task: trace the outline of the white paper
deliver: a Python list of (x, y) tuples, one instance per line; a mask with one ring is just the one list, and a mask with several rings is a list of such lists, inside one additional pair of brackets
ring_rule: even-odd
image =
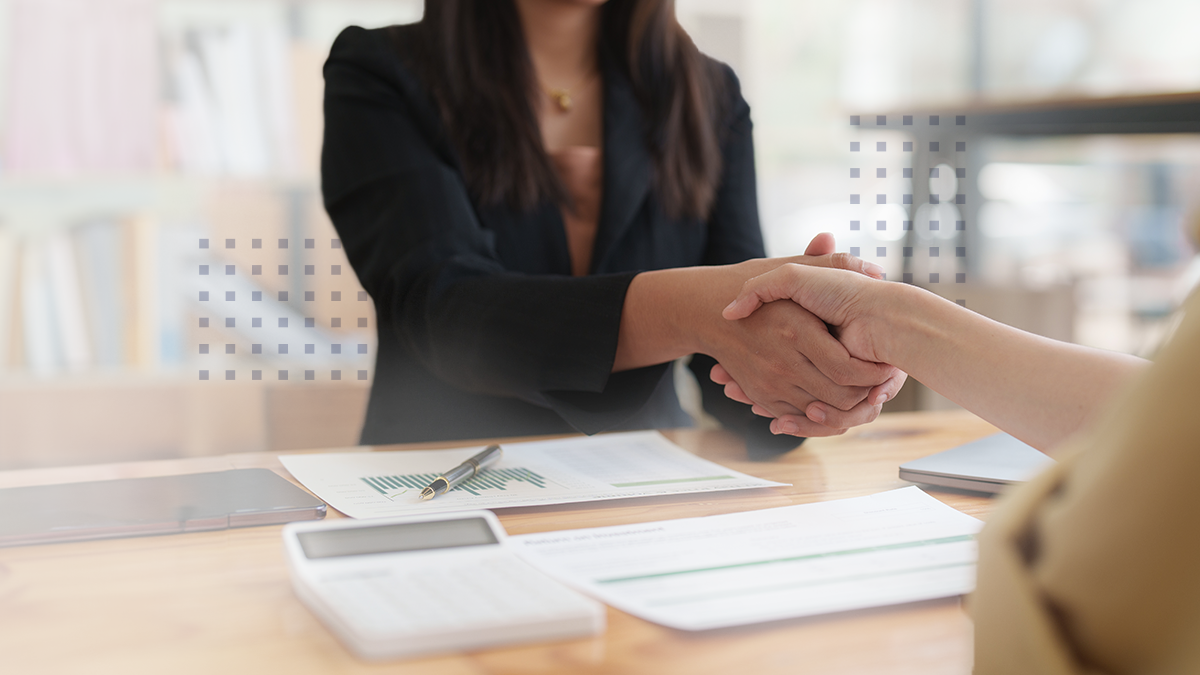
[(785, 484), (759, 479), (704, 460), (680, 448), (656, 432), (633, 432), (503, 445), (503, 457), (478, 476), (427, 502), (418, 498), (421, 488), (479, 451), (483, 446), (453, 449), (317, 454), (280, 456), (283, 466), (302, 484), (334, 508), (353, 518), (368, 518), (477, 509), (546, 505), (624, 498), (780, 486)]
[(685, 630), (702, 630), (959, 595), (973, 589), (976, 554), (975, 535), (983, 523), (939, 502), (914, 486), (871, 496), (724, 515), (509, 537), (513, 548), (541, 570), (625, 612), (662, 625)]

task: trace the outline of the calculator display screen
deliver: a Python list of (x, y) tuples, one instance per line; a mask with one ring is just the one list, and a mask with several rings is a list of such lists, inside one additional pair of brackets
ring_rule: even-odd
[(352, 527), (299, 533), (298, 539), (306, 557), (311, 559), (424, 550), (493, 544), (499, 543), (487, 522), (483, 517), (462, 519), (407, 523), (373, 526)]

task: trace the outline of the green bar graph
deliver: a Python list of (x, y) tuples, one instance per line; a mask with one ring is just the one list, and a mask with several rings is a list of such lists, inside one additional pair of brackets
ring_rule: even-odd
[[(504, 469), (489, 469), (453, 488), (450, 492), (464, 491), (477, 496), (482, 492), (490, 490), (507, 490), (507, 484), (516, 482), (529, 484), (539, 488), (544, 488), (547, 480), (538, 473), (523, 467)], [(397, 475), (361, 477), (362, 481), (385, 497), (391, 498), (399, 491), (409, 489), (420, 490), (429, 485), (439, 475), (434, 473)]]

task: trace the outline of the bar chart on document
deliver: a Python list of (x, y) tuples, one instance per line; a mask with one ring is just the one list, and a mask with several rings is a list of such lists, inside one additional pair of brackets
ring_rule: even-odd
[(504, 456), (488, 469), (434, 499), (421, 502), (419, 494), (433, 479), (479, 451), (480, 447), (445, 449), (291, 455), (279, 457), (285, 468), (307, 488), (345, 515), (357, 518), (388, 517), (408, 514), (555, 504), (660, 495), (771, 487), (781, 484), (749, 476), (692, 455), (656, 432), (632, 432), (504, 445)]
[[(449, 492), (461, 491), (478, 496), (490, 490), (508, 491), (511, 483), (525, 483), (545, 489), (547, 481), (545, 477), (527, 468), (518, 467), (506, 469), (495, 469), (484, 472), (452, 488)], [(420, 491), (439, 476), (435, 473), (370, 476), (361, 478), (362, 481), (388, 499), (392, 500), (413, 490)]]

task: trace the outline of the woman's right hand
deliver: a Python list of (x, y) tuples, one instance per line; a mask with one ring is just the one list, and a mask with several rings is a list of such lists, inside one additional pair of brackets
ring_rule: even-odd
[[(898, 390), (905, 376), (891, 366), (857, 359), (834, 337), (821, 319), (794, 302), (772, 302), (739, 321), (729, 323), (732, 330), (719, 336), (722, 342), (705, 351), (720, 362), (713, 370), (713, 380), (725, 386), (732, 399), (751, 404), (755, 413), (767, 417), (804, 420), (793, 435), (824, 436), (842, 433), (848, 428), (870, 422), (880, 414), (882, 402), (867, 399), (873, 393)], [(805, 412), (815, 406), (829, 408), (828, 424), (805, 418)]]
[[(884, 402), (895, 396), (907, 376), (903, 372), (885, 365), (880, 331), (870, 321), (880, 315), (878, 303), (884, 301), (879, 291), (885, 288), (876, 280), (838, 270), (820, 270), (807, 265), (786, 264), (746, 281), (738, 297), (723, 310), (723, 315), (734, 323), (752, 320), (756, 315), (780, 305), (802, 307), (825, 324), (835, 327), (838, 342), (852, 359), (892, 370), (892, 377), (872, 389), (867, 398), (853, 409), (846, 409), (831, 401), (815, 401), (793, 413), (774, 415), (773, 432), (809, 436), (812, 426), (842, 428), (861, 424), (864, 414), (874, 420)], [(722, 365), (713, 368), (713, 380), (725, 386), (727, 395), (742, 402), (752, 402), (753, 398), (736, 374)]]
[[(824, 324), (814, 325), (812, 314), (806, 311), (801, 314), (797, 338), (807, 343), (812, 355), (805, 355), (810, 362), (823, 364), (825, 378), (811, 374), (805, 379), (815, 387), (835, 387), (831, 393), (822, 394), (802, 387), (796, 394), (811, 394), (814, 400), (802, 409), (794, 404), (773, 406), (772, 409), (797, 408), (796, 413), (778, 415), (750, 398), (721, 362), (714, 366), (709, 377), (724, 387), (728, 397), (752, 406), (753, 413), (767, 417), (773, 417), (772, 428), (775, 432), (808, 437), (826, 436), (843, 433), (849, 428), (871, 422), (881, 413), (883, 402), (895, 396), (906, 379), (906, 374), (893, 368), (887, 380), (869, 389), (864, 397), (857, 397), (853, 387), (839, 391), (836, 387), (837, 380), (854, 375), (855, 366), (860, 366), (839, 342), (827, 340), (828, 329)], [(820, 233), (810, 242), (803, 256), (789, 264), (794, 264), (848, 270), (863, 276), (877, 279), (882, 278), (883, 269), (844, 253), (837, 254), (834, 237), (828, 233)], [(831, 405), (839, 395), (850, 406)], [(793, 303), (775, 303), (783, 307)], [(805, 410), (813, 417), (805, 417)]]
[(855, 357), (874, 362), (884, 361), (880, 330), (872, 327), (871, 321), (880, 317), (879, 305), (886, 301), (880, 293), (887, 284), (878, 280), (836, 269), (816, 270), (817, 266), (788, 263), (779, 265), (764, 273), (747, 280), (734, 300), (721, 311), (726, 319), (735, 321), (744, 319), (780, 300), (790, 301), (806, 309), (837, 330), (837, 340)]
[[(721, 311), (739, 294), (746, 281), (786, 264), (840, 268), (861, 275), (880, 276), (880, 268), (843, 253), (819, 253), (832, 250), (832, 237), (822, 235), (809, 246), (809, 255), (778, 259), (756, 259), (733, 265), (659, 270), (639, 274), (630, 285), (625, 303), (614, 371), (666, 362), (687, 354), (703, 353), (716, 358), (736, 381), (757, 413), (766, 416), (800, 415), (812, 403), (819, 401), (841, 411), (853, 411), (846, 417), (862, 424), (873, 419), (879, 412), (861, 404), (871, 389), (893, 379), (896, 371), (890, 367), (853, 358), (817, 317), (794, 303), (776, 303), (746, 320), (735, 322), (721, 319)], [(807, 434), (816, 436), (840, 433), (846, 427), (813, 428)]]

